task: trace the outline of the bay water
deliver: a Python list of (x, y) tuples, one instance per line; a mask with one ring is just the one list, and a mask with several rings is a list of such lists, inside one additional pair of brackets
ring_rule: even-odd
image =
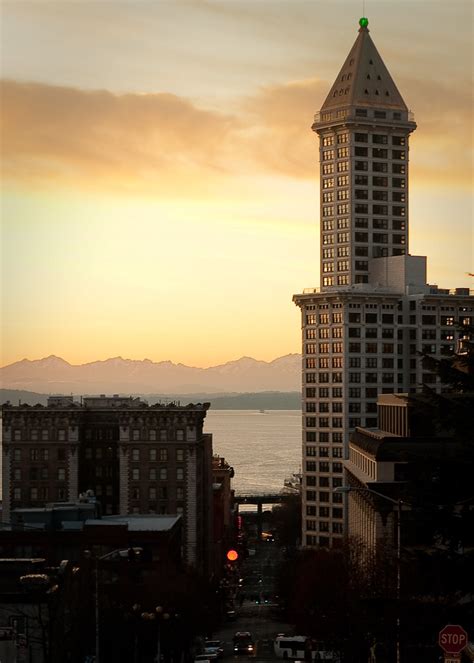
[(301, 410), (270, 410), (263, 412), (248, 410), (215, 410), (211, 408), (206, 415), (204, 431), (213, 435), (213, 453), (222, 456), (235, 470), (232, 486), (236, 493), (257, 493), (279, 492), (283, 487), (285, 478), (301, 470), (302, 457), (301, 426)]
[[(248, 410), (214, 410), (210, 409), (206, 415), (204, 432), (213, 434), (213, 453), (223, 456), (236, 472), (231, 484), (237, 493), (267, 493), (281, 490), (285, 479), (301, 469), (301, 412), (297, 410), (270, 410), (263, 412)], [(1, 495), (1, 453), (0, 455), (0, 497)]]

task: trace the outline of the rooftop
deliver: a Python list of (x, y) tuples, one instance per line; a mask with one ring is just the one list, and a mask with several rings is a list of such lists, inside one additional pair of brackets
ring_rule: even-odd
[(351, 106), (384, 108), (407, 112), (407, 107), (390, 74), (370, 37), (367, 18), (363, 17), (359, 22), (359, 33), (321, 109), (322, 112), (343, 106)]

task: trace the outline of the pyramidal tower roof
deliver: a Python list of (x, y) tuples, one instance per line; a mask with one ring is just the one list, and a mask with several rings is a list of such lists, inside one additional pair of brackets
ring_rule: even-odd
[(369, 34), (367, 18), (361, 18), (359, 22), (360, 27), (358, 36), (349, 53), (320, 111), (350, 106), (386, 108), (407, 111), (407, 107), (391, 76), (373, 42)]

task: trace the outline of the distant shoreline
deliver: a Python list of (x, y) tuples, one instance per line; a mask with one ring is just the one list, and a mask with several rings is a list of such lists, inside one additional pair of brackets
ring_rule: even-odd
[[(127, 393), (126, 395), (139, 396), (152, 405), (158, 402), (178, 401), (183, 405), (200, 402), (210, 402), (213, 410), (296, 410), (301, 410), (301, 393), (294, 391), (289, 392), (271, 391), (250, 393), (212, 394), (201, 393), (185, 394), (151, 394)], [(32, 406), (37, 404), (46, 405), (49, 394), (20, 390), (0, 389), (0, 403), (5, 404), (8, 400), (13, 405), (23, 404)]]

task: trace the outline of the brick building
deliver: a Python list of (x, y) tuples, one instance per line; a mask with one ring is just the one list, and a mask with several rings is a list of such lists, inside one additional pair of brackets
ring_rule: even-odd
[(211, 566), (212, 516), (212, 435), (203, 433), (203, 424), (209, 403), (183, 406), (176, 403), (149, 405), (137, 398), (99, 396), (75, 402), (72, 397), (50, 397), (47, 406), (3, 405), (3, 443), (2, 454), (3, 506), (2, 519), (4, 523), (10, 523), (12, 510), (23, 507), (41, 507), (52, 501), (74, 501), (88, 491), (96, 497), (102, 515), (153, 514), (181, 515), (183, 520), (183, 549), (185, 561), (202, 571), (208, 571)]

